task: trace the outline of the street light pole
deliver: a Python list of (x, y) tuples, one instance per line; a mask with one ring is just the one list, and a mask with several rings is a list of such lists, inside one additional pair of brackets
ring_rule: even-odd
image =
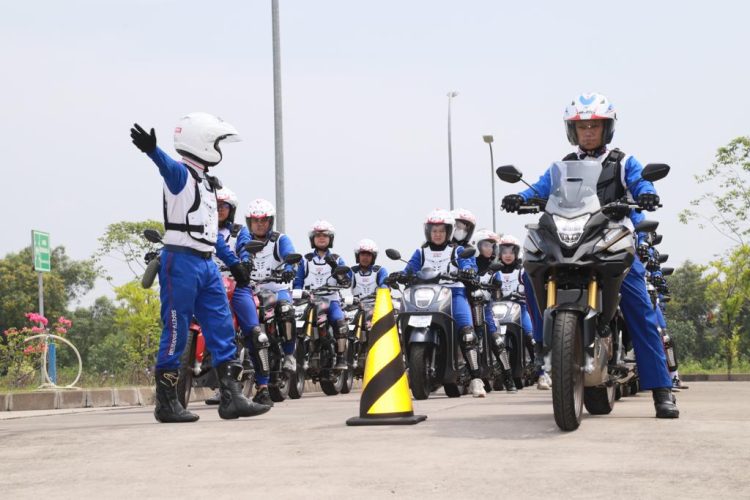
[(495, 198), (495, 179), (494, 164), (493, 151), (492, 144), (494, 139), (492, 135), (484, 135), (483, 138), (484, 142), (488, 144), (490, 152), (490, 166), (492, 194), (492, 222), (493, 232), (497, 233), (496, 226), (496, 214), (497, 210)]
[(453, 176), (452, 161), (452, 152), (451, 129), (451, 100), (459, 94), (455, 91), (452, 91), (447, 94), (448, 100), (448, 116), (447, 120), (448, 136), (448, 152), (449, 174), (449, 185), (450, 207), (451, 212), (454, 208)]
[(272, 37), (273, 59), (273, 82), (274, 104), (274, 126), (275, 148), (275, 190), (276, 212), (275, 223), (278, 231), (283, 232), (285, 228), (284, 172), (283, 149), (282, 117), (281, 81), (280, 58), (279, 10), (278, 0), (272, 0)]

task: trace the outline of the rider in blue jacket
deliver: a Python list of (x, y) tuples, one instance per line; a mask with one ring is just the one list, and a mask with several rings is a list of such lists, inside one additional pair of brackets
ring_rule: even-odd
[(207, 174), (208, 169), (221, 161), (220, 141), (230, 142), (239, 140), (236, 129), (219, 118), (206, 113), (191, 113), (180, 120), (174, 134), (175, 149), (183, 156), (179, 163), (158, 148), (154, 128), (147, 132), (136, 123), (130, 132), (133, 143), (156, 164), (164, 181), (163, 198), (165, 233), (159, 274), (162, 324), (163, 328), (156, 364), (156, 401), (154, 415), (158, 422), (190, 422), (198, 420), (198, 416), (186, 410), (178, 401), (176, 391), (180, 358), (185, 348), (189, 323), (194, 315), (201, 324), (219, 383), (221, 398), (218, 412), (221, 418), (232, 419), (265, 413), (270, 407), (248, 401), (243, 395), (240, 380), (243, 369), (237, 358), (233, 320), (219, 270), (212, 258), (215, 251), (227, 265), (239, 285), (249, 283), (249, 273), (219, 235), (216, 191), (221, 187), (219, 180)]
[[(459, 257), (464, 248), (450, 243), (455, 222), (451, 213), (445, 210), (435, 210), (428, 215), (424, 225), (424, 230), (426, 242), (414, 252), (403, 272), (407, 274), (415, 274), (426, 267), (441, 273), (456, 273), (463, 278), (475, 278), (477, 273), (473, 259), (464, 259)], [(485, 397), (484, 383), (480, 378), (480, 370), (478, 354), (478, 338), (474, 328), (471, 309), (462, 283), (452, 283), (445, 286), (452, 288), (452, 308), (453, 318), (458, 328), (459, 341), (471, 375), (470, 390), (474, 397)]]
[[(624, 197), (637, 202), (643, 209), (653, 211), (660, 203), (652, 183), (641, 178), (642, 165), (632, 156), (626, 155), (619, 150), (606, 148), (613, 138), (616, 119), (615, 108), (604, 95), (594, 93), (581, 95), (575, 98), (566, 109), (564, 119), (570, 144), (578, 146), (578, 150), (566, 156), (563, 160), (595, 160), (602, 164), (602, 171), (598, 184), (598, 195), (602, 204), (617, 201)], [(657, 319), (645, 286), (645, 270), (640, 261), (636, 259), (621, 286), (621, 307), (628, 329), (632, 336), (642, 389), (652, 389), (657, 418), (677, 418), (679, 414), (671, 389), (672, 383), (667, 372), (664, 351), (657, 327)], [(522, 204), (533, 197), (547, 199), (550, 193), (550, 172), (548, 169), (532, 187), (520, 193), (506, 196), (502, 202), (503, 208), (510, 212), (517, 211)], [(537, 343), (541, 335), (541, 315), (529, 286), (526, 294), (534, 305), (532, 312)], [(643, 215), (631, 210), (630, 219), (634, 225), (642, 219)]]

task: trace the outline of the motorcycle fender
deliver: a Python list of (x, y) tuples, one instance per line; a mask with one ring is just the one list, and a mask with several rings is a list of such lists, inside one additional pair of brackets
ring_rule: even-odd
[(409, 344), (414, 343), (431, 343), (437, 345), (437, 337), (434, 332), (430, 328), (424, 327), (426, 328), (412, 328), (409, 333)]

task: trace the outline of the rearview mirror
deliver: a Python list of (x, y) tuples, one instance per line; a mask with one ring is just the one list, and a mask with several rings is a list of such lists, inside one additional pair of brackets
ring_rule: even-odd
[(635, 232), (654, 232), (658, 228), (659, 222), (655, 221), (643, 220), (635, 227)]
[(249, 242), (244, 246), (245, 250), (252, 254), (254, 254), (260, 251), (265, 247), (265, 243), (260, 241), (254, 240), (253, 240)]
[(284, 263), (294, 265), (300, 262), (302, 258), (302, 254), (290, 253), (284, 259)]
[(494, 261), (489, 265), (489, 269), (493, 272), (497, 272), (498, 271), (504, 267), (503, 263), (498, 261)]
[(503, 181), (509, 183), (516, 183), (521, 180), (522, 176), (522, 172), (512, 165), (504, 165), (506, 166), (501, 166), (496, 169), (496, 173), (499, 178)]
[(459, 254), (459, 258), (463, 259), (467, 259), (475, 255), (476, 251), (476, 249), (468, 246), (463, 248), (462, 252)]
[(146, 229), (143, 233), (144, 238), (152, 243), (162, 243), (162, 235), (157, 230), (151, 229)]
[(394, 249), (386, 249), (385, 253), (386, 253), (387, 257), (392, 260), (400, 260), (401, 256), (400, 252)]
[(662, 242), (663, 236), (664, 235), (659, 234), (657, 235), (655, 235), (652, 241), (652, 246), (654, 246), (658, 245)]
[(333, 269), (332, 274), (337, 277), (341, 278), (345, 276), (350, 272), (350, 268), (347, 266), (338, 266)]
[(668, 267), (663, 267), (661, 270), (663, 276), (669, 276), (673, 274), (674, 270), (674, 268)]
[(646, 165), (641, 173), (641, 177), (645, 180), (652, 182), (656, 181), (663, 178), (667, 176), (670, 170), (669, 165), (661, 163), (654, 163)]
[(667, 261), (669, 257), (669, 255), (667, 254), (660, 254), (658, 259), (659, 263), (663, 263)]

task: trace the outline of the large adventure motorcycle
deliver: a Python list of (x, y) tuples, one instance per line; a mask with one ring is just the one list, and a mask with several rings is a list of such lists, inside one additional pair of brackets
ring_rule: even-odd
[[(597, 193), (597, 185), (602, 170), (601, 163), (593, 161), (561, 161), (550, 167), (551, 188), (548, 200), (533, 199), (519, 209), (519, 213), (533, 213), (544, 210), (537, 224), (527, 225), (528, 234), (524, 244), (524, 267), (530, 278), (540, 309), (543, 313), (544, 351), (550, 355), (554, 417), (557, 424), (563, 430), (576, 430), (580, 424), (583, 405), (592, 414), (609, 414), (615, 404), (615, 389), (620, 373), (615, 353), (622, 352), (616, 321), (621, 285), (635, 258), (633, 227), (627, 218), (631, 210), (640, 208), (626, 199), (601, 206)], [(654, 181), (667, 175), (670, 168), (662, 163), (645, 166), (642, 172), (643, 180)], [(497, 168), (498, 177), (507, 182), (518, 182), (523, 175), (513, 165)]]

